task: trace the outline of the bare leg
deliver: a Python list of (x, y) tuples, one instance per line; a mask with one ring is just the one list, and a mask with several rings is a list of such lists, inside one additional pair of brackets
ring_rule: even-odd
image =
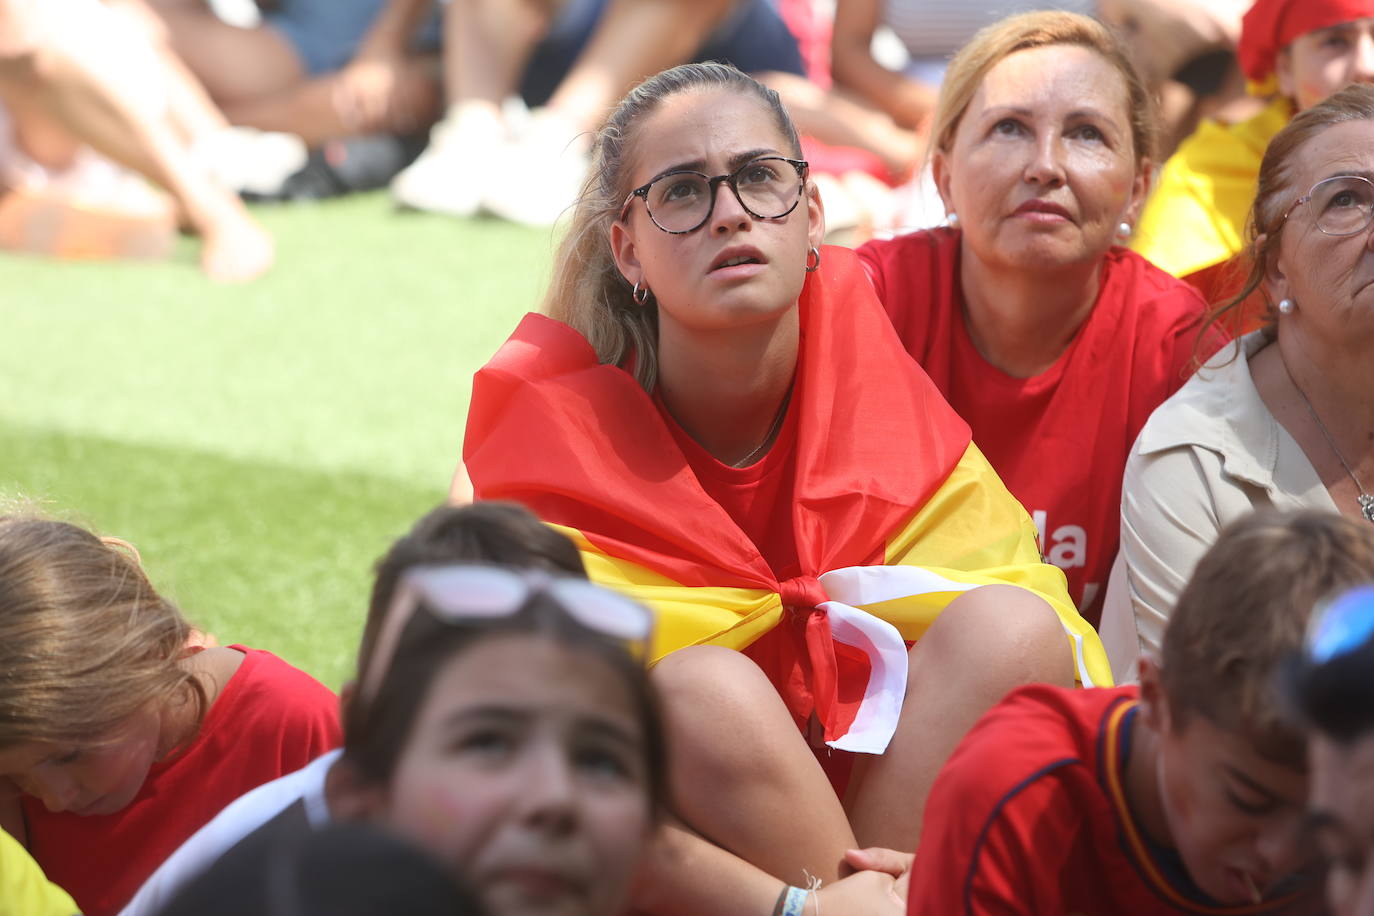
[(925, 138), (916, 132), (899, 127), (888, 115), (862, 103), (856, 97), (838, 90), (824, 90), (803, 77), (791, 73), (772, 72), (757, 75), (760, 81), (777, 91), (786, 105), (799, 131), (826, 144), (861, 148), (878, 156), (892, 175), (900, 177), (911, 173), (924, 154)]
[(444, 76), (449, 105), (443, 119), (431, 132), (430, 143), (424, 153), (392, 181), (391, 191), (398, 202), (411, 208), (470, 217), (477, 212), (487, 181), (483, 179), (500, 163), (509, 134), (501, 110), (504, 100), (517, 90), (520, 75), (535, 47), (548, 28), (557, 0), (451, 0), (444, 13)]
[(719, 647), (695, 647), (677, 651), (660, 662), (652, 674), (665, 704), (665, 715), (673, 757), (669, 775), (673, 812), (699, 834), (774, 876), (794, 885), (803, 883), (803, 869), (828, 881), (836, 880), (844, 851), (855, 847), (854, 833), (825, 775), (763, 672), (743, 654)]
[(148, 0), (166, 25), (172, 49), (189, 67), (217, 103), (226, 106), (267, 98), (302, 83), (306, 77), (305, 66), (285, 37), (270, 27), (242, 28), (223, 22), (200, 0)]
[(444, 83), (450, 104), (481, 102), (497, 112), (506, 98), (514, 93), (532, 52), (548, 29), (557, 4), (554, 0), (450, 0), (444, 14)]
[[(248, 215), (237, 198), (215, 185), (195, 163), (167, 114), (166, 104), (149, 98), (149, 88), (130, 76), (140, 53), (152, 54), (146, 46), (134, 47), (111, 40), (108, 29), (91, 31), (62, 28), (63, 16), (110, 14), (101, 5), (81, 6), (76, 13), (68, 4), (52, 0), (20, 9), (0, 0), (0, 26), (21, 15), (52, 18), (45, 26), (30, 31), (55, 43), (35, 45), (0, 62), (0, 84), (8, 93), (21, 94), (81, 140), (112, 159), (143, 174), (169, 191), (203, 239), (202, 266), (213, 279), (230, 282), (250, 279), (269, 267), (273, 258), (272, 240)], [(110, 16), (110, 25), (118, 23), (118, 17)]]
[(379, 119), (353, 117), (337, 104), (340, 74), (330, 74), (300, 83), (272, 96), (225, 104), (225, 111), (232, 123), (266, 130), (293, 133), (313, 147), (335, 138), (380, 132), (402, 134), (424, 129), (437, 118), (440, 111), (440, 96), (436, 65), (432, 58), (418, 57), (407, 61), (400, 70), (392, 95), (392, 101)]
[(733, 0), (611, 0), (586, 47), (547, 105), (579, 130), (593, 130), (606, 114), (609, 107), (638, 80), (688, 60), (733, 7)]
[(896, 734), (884, 756), (864, 759), (851, 781), (849, 815), (860, 844), (906, 850), (916, 849), (926, 797), (937, 773), (969, 728), (1010, 690), (1026, 683), (1045, 682), (1071, 687), (1074, 678), (1071, 648), (1054, 610), (1030, 592), (1011, 586), (984, 586), (953, 600), (911, 651), (907, 694)]

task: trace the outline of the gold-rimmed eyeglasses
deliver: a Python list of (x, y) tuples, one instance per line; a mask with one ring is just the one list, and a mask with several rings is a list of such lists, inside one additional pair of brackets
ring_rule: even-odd
[(1284, 213), (1280, 226), (1300, 205), (1309, 204), (1315, 213), (1315, 227), (1324, 234), (1335, 237), (1354, 235), (1366, 229), (1374, 220), (1374, 182), (1358, 175), (1342, 175), (1325, 179), (1314, 184), (1306, 195), (1302, 196)]

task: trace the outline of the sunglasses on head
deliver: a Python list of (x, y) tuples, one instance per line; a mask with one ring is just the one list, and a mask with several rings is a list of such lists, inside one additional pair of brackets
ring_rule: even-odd
[(636, 657), (644, 657), (652, 627), (652, 616), (646, 608), (624, 596), (580, 578), (551, 575), (541, 570), (520, 570), (490, 566), (466, 565), (415, 566), (401, 575), (371, 655), (359, 694), (364, 701), (374, 697), (394, 658), (401, 635), (417, 609), (421, 607), (443, 623), (454, 624), (516, 616), (537, 596), (548, 596), (568, 617), (587, 629), (624, 643)]

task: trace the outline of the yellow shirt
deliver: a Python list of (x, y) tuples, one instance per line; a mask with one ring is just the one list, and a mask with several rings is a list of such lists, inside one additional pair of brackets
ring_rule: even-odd
[(0, 916), (75, 916), (80, 912), (70, 896), (46, 879), (41, 869), (24, 848), (9, 834), (0, 829)]
[(1292, 117), (1292, 105), (1280, 96), (1269, 103), (1258, 115), (1233, 125), (1207, 120), (1179, 146), (1161, 171), (1159, 181), (1142, 214), (1131, 248), (1174, 276), (1181, 278), (1229, 259), (1245, 246), (1245, 224), (1254, 198), (1261, 160), (1268, 143)]

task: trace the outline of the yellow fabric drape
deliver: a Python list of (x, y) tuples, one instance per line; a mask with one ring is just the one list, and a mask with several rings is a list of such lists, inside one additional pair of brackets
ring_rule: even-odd
[[(917, 566), (964, 587), (1009, 583), (1027, 588), (1052, 605), (1065, 629), (1081, 680), (1099, 686), (1112, 684), (1109, 662), (1096, 632), (1078, 614), (1068, 596), (1065, 577), (1059, 569), (1041, 561), (1033, 521), (1009, 493), (977, 447), (971, 444), (948, 478), (920, 510), (886, 543), (886, 564)], [(655, 610), (657, 623), (650, 653), (653, 662), (678, 648), (709, 644), (742, 650), (779, 623), (783, 609), (779, 594), (756, 589), (684, 586), (639, 565), (603, 554), (577, 530), (553, 525), (577, 543), (592, 580), (630, 595)], [(949, 603), (966, 589), (934, 590), (860, 607), (896, 627), (904, 639), (917, 640)]]
[(1259, 114), (1245, 121), (1229, 125), (1206, 120), (1179, 147), (1162, 168), (1157, 185), (1144, 209), (1130, 247), (1169, 273), (1180, 278), (1228, 260), (1246, 246), (1245, 225), (1254, 198), (1261, 159), (1269, 142), (1293, 116), (1291, 104), (1282, 97), (1272, 100)]

